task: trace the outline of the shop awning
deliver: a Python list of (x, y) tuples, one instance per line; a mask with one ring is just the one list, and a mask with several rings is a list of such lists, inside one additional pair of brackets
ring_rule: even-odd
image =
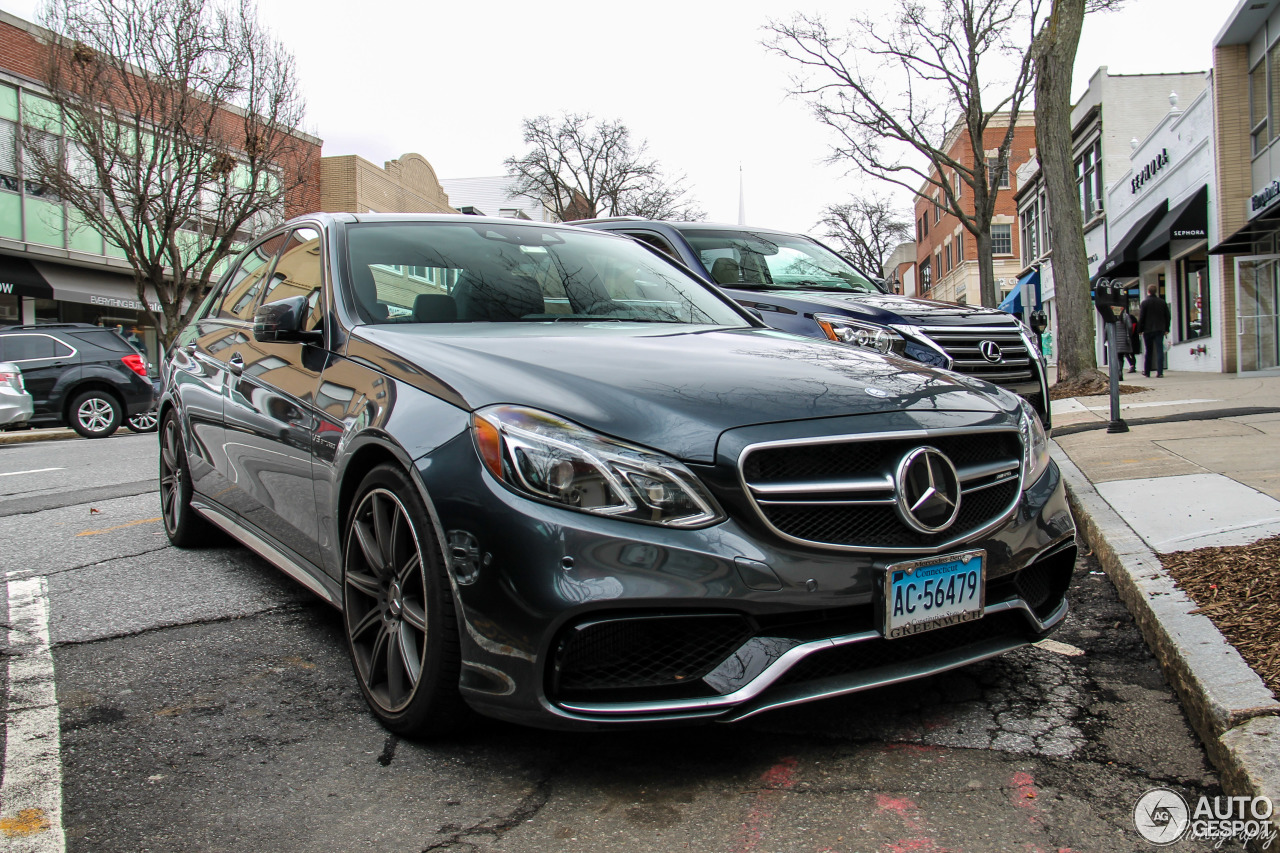
[(1139, 260), (1166, 260), (1170, 258), (1169, 246), (1172, 240), (1198, 240), (1207, 238), (1207, 205), (1208, 191), (1207, 186), (1202, 186), (1198, 191), (1169, 211), (1153, 228), (1150, 233), (1142, 242), (1138, 251)]
[(1040, 273), (1039, 269), (1033, 269), (1021, 278), (1011, 293), (998, 306), (999, 310), (1019, 316), (1023, 313), (1022, 292), (1022, 287), (1025, 283), (1029, 283), (1033, 286), (1034, 298), (1034, 306), (1032, 310), (1040, 310), (1042, 306), (1040, 283)]
[(1209, 254), (1253, 254), (1255, 241), (1272, 236), (1280, 227), (1280, 204), (1276, 204), (1250, 221), (1240, 229), (1210, 249)]
[(53, 290), (48, 282), (30, 261), (25, 258), (4, 255), (0, 255), (0, 294), (49, 299), (53, 297)]
[[(73, 302), (117, 309), (142, 311), (147, 309), (138, 299), (136, 287), (132, 278), (127, 276), (83, 268), (43, 262), (34, 262), (34, 266), (52, 287), (53, 298), (60, 301)], [(149, 291), (148, 296), (153, 311), (159, 312), (161, 307), (154, 291)]]
[(1094, 279), (1121, 279), (1138, 277), (1139, 271), (1139, 246), (1152, 232), (1157, 223), (1168, 213), (1168, 201), (1163, 199), (1153, 210), (1142, 216), (1136, 224), (1118, 241), (1099, 267)]

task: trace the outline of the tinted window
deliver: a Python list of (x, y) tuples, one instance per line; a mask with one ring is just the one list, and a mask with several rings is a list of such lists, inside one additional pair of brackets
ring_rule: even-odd
[(747, 231), (716, 231), (688, 229), (680, 231), (697, 253), (703, 265), (718, 284), (733, 287), (765, 286), (778, 289), (847, 291), (878, 293), (878, 289), (839, 256), (813, 241), (801, 236)]
[(295, 296), (305, 296), (311, 309), (307, 326), (308, 330), (318, 328), (323, 310), (321, 297), (323, 281), (320, 234), (315, 228), (303, 227), (293, 231), (276, 265), (267, 289), (262, 298), (261, 305)]
[(9, 335), (0, 337), (0, 360), (15, 361), (44, 358), (52, 358), (56, 356), (55, 340), (48, 335)]
[(625, 321), (743, 326), (748, 322), (700, 282), (635, 243), (595, 232), (506, 224), (401, 223), (383, 224), (370, 223), (348, 227), (350, 281), (366, 321), (381, 322)]
[(95, 346), (114, 352), (129, 354), (138, 352), (127, 341), (114, 332), (108, 329), (96, 330), (69, 333), (72, 338), (87, 342)]

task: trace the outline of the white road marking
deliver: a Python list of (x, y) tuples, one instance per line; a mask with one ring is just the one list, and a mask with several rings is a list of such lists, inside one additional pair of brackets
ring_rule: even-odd
[(61, 470), (65, 469), (61, 467), (53, 467), (49, 468), (35, 469), (21, 471), (0, 473), (0, 477), (7, 476), (14, 476), (18, 475), (40, 473)]
[(45, 577), (18, 579), (12, 571), (8, 576), (9, 653), (8, 676), (9, 693), (2, 783), (0, 787), (0, 836), (11, 853), (66, 853), (61, 813), (62, 799), (59, 716), (49, 635), (47, 582)]

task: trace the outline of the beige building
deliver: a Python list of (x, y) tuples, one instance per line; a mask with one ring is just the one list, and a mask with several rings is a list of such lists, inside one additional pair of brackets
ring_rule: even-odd
[(419, 154), (408, 153), (395, 160), (388, 161), (383, 169), (356, 155), (321, 157), (321, 210), (326, 212), (377, 213), (460, 213), (449, 204), (448, 197), (429, 162)]

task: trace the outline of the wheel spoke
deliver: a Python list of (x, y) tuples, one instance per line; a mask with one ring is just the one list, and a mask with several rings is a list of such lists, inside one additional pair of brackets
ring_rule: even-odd
[(389, 567), (394, 556), (390, 548), (392, 540), (393, 514), (397, 513), (398, 509), (394, 503), (388, 500), (379, 493), (375, 493), (371, 499), (371, 511), (376, 543), (381, 555), (381, 566)]
[(403, 588), (408, 588), (409, 584), (416, 581), (415, 575), (417, 575), (421, 566), (421, 560), (415, 549), (414, 553), (410, 557), (400, 569), (396, 573), (396, 579)]
[(416, 602), (405, 600), (402, 607), (402, 618), (405, 624), (420, 632), (425, 633), (427, 629), (427, 621), (424, 608)]
[(381, 671), (385, 676), (386, 668), (386, 659), (388, 652), (390, 636), (384, 624), (380, 622), (379, 630), (375, 638), (370, 651), (368, 677), (368, 685), (371, 689), (376, 683), (375, 674)]
[(421, 674), (422, 662), (420, 658), (419, 648), (417, 640), (412, 634), (408, 624), (401, 624), (398, 631), (398, 644), (402, 663), (410, 684), (410, 690), (417, 684)]
[(357, 642), (366, 633), (372, 628), (378, 627), (380, 629), (382, 617), (381, 610), (377, 607), (373, 607), (369, 611), (359, 622), (359, 623), (350, 629), (350, 637), (353, 642)]
[(360, 592), (369, 597), (377, 599), (381, 590), (381, 584), (375, 576), (359, 572), (347, 570), (346, 579), (348, 584)]
[(353, 525), (353, 533), (358, 542), (366, 562), (376, 575), (382, 576), (387, 571), (381, 551), (375, 538), (375, 534), (370, 531), (368, 525), (358, 519)]

